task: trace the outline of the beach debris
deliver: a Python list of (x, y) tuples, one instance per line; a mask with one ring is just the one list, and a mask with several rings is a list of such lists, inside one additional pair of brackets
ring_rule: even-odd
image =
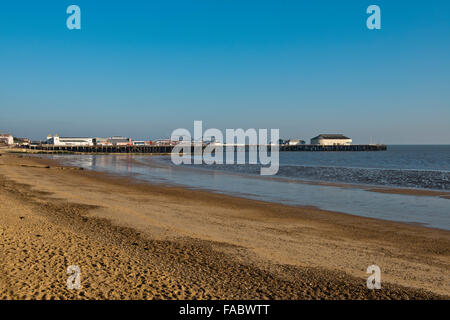
[(85, 169), (81, 167), (70, 167), (60, 166), (62, 167), (57, 167), (57, 169), (62, 170), (79, 170), (81, 171)]

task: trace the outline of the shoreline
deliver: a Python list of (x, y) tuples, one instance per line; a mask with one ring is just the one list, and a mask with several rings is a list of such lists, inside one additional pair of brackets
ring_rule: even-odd
[[(359, 189), (370, 192), (420, 196), (437, 197), (445, 199), (450, 199), (450, 191), (443, 191), (435, 189), (428, 189), (408, 187), (375, 185), (365, 184), (360, 184), (340, 182), (332, 182), (297, 179), (293, 179), (286, 177), (263, 177), (266, 179), (278, 180), (280, 181), (294, 183), (322, 186), (327, 186), (343, 188), (352, 188)], [(127, 156), (129, 155), (140, 156), (167, 156), (171, 153), (151, 153), (147, 154), (137, 153), (98, 153), (68, 152), (52, 152), (39, 150), (17, 149), (5, 149), (9, 154), (28, 155), (33, 155), (37, 156), (42, 155), (102, 155)], [(256, 175), (246, 174), (247, 178), (253, 178), (257, 179), (262, 177)], [(221, 173), (230, 175), (239, 174), (225, 171), (220, 171)], [(208, 171), (196, 168), (196, 170), (201, 170), (205, 172)]]
[[(87, 258), (101, 261), (104, 257), (92, 254), (100, 249), (124, 255), (133, 271), (149, 264), (163, 269), (164, 263), (170, 263), (176, 274), (155, 274), (155, 284), (162, 279), (180, 284), (184, 288), (167, 290), (169, 284), (151, 289), (136, 276), (125, 283), (102, 276), (120, 289), (118, 295), (107, 295), (102, 288), (84, 291), (84, 296), (75, 295), (63, 287), (56, 289), (63, 298), (112, 298), (129, 297), (171, 299), (175, 298), (284, 299), (344, 298), (349, 297), (367, 299), (382, 298), (449, 298), (448, 272), (450, 264), (450, 232), (442, 230), (332, 212), (306, 207), (295, 207), (182, 188), (147, 184), (88, 170), (65, 169), (54, 161), (4, 154), (0, 158), (0, 175), (3, 181), (0, 196), (16, 205), (0, 207), (7, 220), (10, 215), (12, 223), (3, 223), (2, 233), (14, 233), (15, 223), (33, 219), (34, 211), (38, 207), (36, 219), (53, 228), (62, 228), (60, 242), (52, 244), (58, 247), (75, 233), (93, 251), (80, 259), (91, 265)], [(365, 267), (377, 262), (383, 270), (383, 289), (375, 292), (366, 289)], [(3, 281), (1, 274), (11, 275), (11, 267), (19, 276), (21, 262), (7, 254), (16, 264), (3, 262), (0, 274), (0, 289), (6, 282), (13, 291), (21, 291), (13, 281), (16, 277)], [(65, 216), (58, 213), (60, 205), (67, 206), (73, 224), (68, 224)], [(112, 267), (120, 275), (124, 271), (113, 264), (114, 260), (105, 259), (104, 265)], [(90, 285), (94, 286), (95, 277), (103, 271), (94, 268)], [(132, 283), (138, 283), (145, 289), (124, 289)], [(23, 220), (12, 218), (19, 205)], [(17, 237), (23, 242), (34, 241), (18, 233)], [(223, 288), (221, 277), (227, 278), (229, 289)], [(29, 195), (31, 200), (17, 198), (17, 194)], [(92, 244), (100, 240), (105, 245), (97, 248)], [(234, 276), (249, 289), (240, 288)], [(63, 273), (56, 278), (62, 281), (67, 276)], [(38, 240), (52, 242), (43, 235)], [(223, 269), (215, 260), (228, 267)], [(167, 248), (159, 252), (158, 245)], [(142, 261), (132, 263), (138, 256)], [(37, 268), (42, 267), (37, 259)], [(102, 228), (104, 233), (95, 232)], [(29, 218), (22, 212), (29, 212)]]
[[(430, 189), (407, 187), (386, 185), (388, 186), (369, 184), (361, 184), (341, 182), (318, 181), (292, 178), (280, 176), (268, 177), (269, 176), (262, 177), (258, 175), (238, 173), (220, 170), (214, 171), (227, 175), (234, 175), (238, 176), (243, 175), (248, 178), (257, 179), (268, 179), (278, 181), (319, 186), (326, 186), (342, 188), (350, 188), (363, 190), (369, 192), (395, 194), (417, 196), (436, 197), (444, 199), (450, 199), (450, 191), (444, 191), (436, 189)], [(44, 152), (22, 151), (13, 151), (12, 154), (31, 155), (37, 156), (42, 155), (94, 155), (135, 156), (151, 157), (154, 156), (169, 156), (171, 153), (155, 153), (151, 154), (129, 153), (94, 153), (58, 153)], [(204, 173), (208, 173), (208, 170), (200, 168), (190, 168), (176, 167), (177, 169), (198, 170)], [(154, 165), (156, 166), (162, 165), (158, 163)]]
[[(214, 177), (225, 177), (226, 179), (234, 177), (257, 181), (261, 180), (264, 184), (268, 181), (281, 182), (288, 188), (303, 185), (322, 186), (334, 188), (338, 193), (340, 189), (348, 189), (351, 193), (365, 191), (363, 195), (370, 204), (372, 196), (366, 192), (384, 193), (393, 195), (431, 197), (442, 199), (436, 208), (440, 210), (438, 217), (442, 223), (438, 223), (426, 215), (434, 209), (430, 207), (423, 215), (405, 215), (409, 213), (404, 210), (396, 211), (390, 205), (391, 214), (387, 214), (375, 207), (373, 209), (376, 214), (367, 209), (360, 210), (362, 204), (364, 209), (364, 203), (360, 203), (359, 206), (354, 207), (338, 205), (321, 204), (320, 199), (310, 202), (307, 198), (303, 201), (292, 199), (288, 199), (278, 196), (273, 197), (260, 189), (261, 194), (257, 192), (247, 192), (241, 188), (235, 189), (216, 187), (212, 183), (201, 185), (191, 184), (189, 180), (165, 179), (163, 174), (161, 181), (152, 181), (152, 178), (145, 178), (132, 169), (125, 172), (110, 170), (106, 167), (93, 168), (88, 165), (83, 169), (99, 172), (103, 172), (120, 177), (127, 177), (146, 183), (163, 186), (184, 188), (192, 190), (208, 192), (216, 194), (224, 194), (245, 199), (259, 200), (303, 208), (305, 207), (363, 217), (369, 217), (386, 221), (390, 221), (444, 230), (450, 230), (445, 218), (446, 208), (448, 204), (446, 200), (450, 199), (450, 193), (441, 192), (433, 190), (405, 189), (387, 187), (378, 187), (371, 185), (359, 185), (338, 183), (303, 181), (281, 177), (262, 177), (257, 175), (219, 170), (200, 168), (193, 166), (174, 166), (158, 157), (149, 159), (144, 154), (141, 161), (139, 157), (125, 155), (113, 158), (119, 163), (130, 165), (145, 168), (161, 168), (173, 171), (173, 175), (180, 173), (189, 173), (192, 177), (196, 177), (196, 173), (205, 177), (211, 176), (206, 181), (210, 180)], [(53, 158), (59, 165), (74, 166), (85, 166), (80, 162), (83, 157), (68, 158), (62, 157)], [(402, 197), (401, 201), (408, 201), (407, 197)], [(102, 156), (99, 160), (108, 159)], [(43, 159), (52, 159), (44, 156)], [(410, 201), (419, 201), (420, 199), (412, 200)], [(422, 201), (431, 201), (426, 199)]]
[[(347, 215), (357, 217), (363, 217), (377, 220), (394, 222), (409, 225), (422, 226), (420, 227), (446, 231), (450, 231), (449, 229), (441, 228), (416, 221), (406, 221), (391, 219), (384, 219), (376, 217), (370, 217), (337, 210), (324, 209), (313, 205), (291, 204), (285, 204), (279, 201), (263, 200), (259, 200), (246, 196), (241, 195), (238, 193), (228, 193), (197, 187), (193, 187), (181, 184), (171, 183), (166, 182), (162, 183), (154, 183), (147, 180), (136, 177), (135, 174), (125, 176), (118, 173), (88, 169), (67, 164), (63, 159), (57, 159), (43, 158), (38, 155), (35, 159), (38, 161), (42, 160), (45, 166), (49, 162), (62, 168), (70, 168), (73, 170), (86, 170), (97, 173), (115, 177), (119, 179), (127, 179), (130, 183), (135, 184), (151, 185), (172, 188), (178, 188), (195, 191), (204, 192), (208, 194), (214, 194), (228, 196), (234, 198), (253, 200), (301, 208), (310, 208), (321, 211)], [(241, 177), (243, 174), (246, 178), (253, 179), (265, 179), (290, 183), (294, 183), (318, 186), (327, 186), (341, 188), (357, 189), (370, 192), (416, 196), (435, 197), (445, 199), (450, 199), (450, 192), (442, 192), (434, 190), (403, 188), (399, 188), (357, 184), (341, 183), (314, 181), (291, 179), (283, 177), (262, 177), (258, 175), (235, 173), (235, 172), (208, 170), (201, 168), (174, 166), (171, 169), (191, 171), (197, 171), (206, 174), (220, 174)], [(150, 165), (153, 167), (158, 167), (167, 168), (169, 165), (151, 160)], [(125, 158), (128, 154), (122, 154)], [(130, 160), (129, 161), (136, 162), (136, 160)], [(153, 155), (157, 157), (162, 155)], [(146, 157), (149, 155), (142, 155)]]
[[(348, 183), (342, 182), (334, 182), (320, 181), (297, 179), (279, 176), (271, 176), (273, 177), (265, 176), (263, 177), (256, 175), (245, 173), (237, 173), (229, 171), (217, 170), (216, 172), (227, 175), (234, 175), (238, 176), (245, 175), (246, 178), (259, 179), (267, 179), (277, 181), (310, 185), (321, 186), (326, 186), (342, 188), (352, 188), (372, 192), (396, 194), (418, 196), (438, 197), (445, 199), (450, 199), (450, 191), (442, 191), (435, 189), (411, 188), (403, 187), (363, 184)], [(198, 170), (204, 173), (208, 173), (208, 169), (196, 168), (189, 168), (189, 169), (181, 167), (181, 169), (194, 170)]]
[[(284, 204), (279, 202), (259, 200), (246, 197), (235, 194), (222, 193), (207, 189), (169, 183), (154, 183), (134, 177), (134, 175), (130, 175), (126, 176), (116, 173), (86, 169), (81, 167), (68, 165), (61, 160), (57, 159), (50, 159), (38, 157), (34, 159), (43, 165), (39, 168), (48, 168), (50, 165), (52, 169), (65, 170), (85, 170), (99, 176), (103, 179), (110, 179), (116, 183), (123, 181), (130, 185), (146, 187), (159, 187), (176, 190), (191, 191), (195, 193), (202, 193), (208, 196), (216, 195), (226, 197), (230, 199), (239, 199), (266, 204), (271, 204), (284, 206), (303, 209), (312, 209), (335, 214), (374, 220), (377, 221), (384, 221), (408, 225), (417, 226), (428, 229), (441, 230), (446, 232), (450, 232), (450, 230), (433, 227), (419, 222), (409, 222), (394, 220), (390, 220), (372, 217), (367, 217), (345, 212), (328, 210), (322, 209), (316, 206), (304, 205)], [(445, 198), (450, 197), (450, 192), (443, 194), (434, 190), (427, 190), (384, 187), (376, 188), (378, 187), (342, 183), (318, 182), (302, 180), (291, 180), (286, 178), (270, 177), (268, 179), (275, 180), (288, 181), (292, 183), (320, 185), (344, 188), (355, 188), (370, 192), (408, 195), (419, 196), (432, 196)], [(241, 175), (233, 172), (219, 172), (228, 175)], [(261, 177), (246, 174), (246, 177), (260, 179)], [(181, 170), (192, 170), (193, 168), (175, 167)], [(206, 170), (194, 168), (196, 170), (208, 173)], [(160, 163), (155, 163), (151, 165), (158, 167)], [(261, 179), (267, 179), (266, 177)]]

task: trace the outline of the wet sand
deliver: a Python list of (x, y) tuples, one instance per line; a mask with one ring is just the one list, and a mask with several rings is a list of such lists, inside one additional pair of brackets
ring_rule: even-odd
[(374, 192), (384, 193), (399, 194), (405, 195), (424, 196), (430, 196), (439, 197), (447, 199), (450, 199), (450, 194), (449, 192), (432, 190), (424, 190), (412, 189), (382, 188), (375, 188), (371, 189), (367, 189), (367, 191)]
[[(146, 184), (105, 174), (61, 166), (52, 161), (2, 153), (0, 160), (0, 298), (5, 299), (348, 299), (448, 299), (450, 294), (450, 231), (360, 217), (306, 207), (294, 207), (174, 187)], [(373, 264), (379, 265), (382, 272), (382, 290), (368, 290), (366, 268)], [(66, 286), (67, 277), (66, 270), (72, 264), (81, 268), (81, 290), (69, 290)]]

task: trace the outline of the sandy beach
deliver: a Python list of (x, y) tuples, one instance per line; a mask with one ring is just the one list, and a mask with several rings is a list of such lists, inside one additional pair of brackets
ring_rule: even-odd
[[(52, 160), (0, 153), (0, 299), (450, 299), (450, 231), (360, 217), (308, 207), (295, 207), (174, 187), (146, 184), (129, 179), (63, 166)], [(382, 273), (382, 290), (368, 290), (366, 268), (373, 264), (380, 266)], [(76, 264), (81, 270), (81, 289), (68, 290), (66, 268)]]

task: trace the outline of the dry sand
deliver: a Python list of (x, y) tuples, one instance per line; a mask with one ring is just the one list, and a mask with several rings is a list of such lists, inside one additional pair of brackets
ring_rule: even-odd
[[(294, 207), (179, 188), (145, 184), (104, 174), (60, 166), (52, 161), (2, 153), (0, 157), (0, 298), (5, 299), (318, 299), (413, 299), (450, 298), (450, 232), (399, 223), (359, 217), (305, 207)], [(368, 290), (366, 268), (373, 264), (379, 265), (382, 272), (382, 290)], [(66, 286), (68, 265), (78, 265), (81, 270), (81, 290), (69, 290)]]

